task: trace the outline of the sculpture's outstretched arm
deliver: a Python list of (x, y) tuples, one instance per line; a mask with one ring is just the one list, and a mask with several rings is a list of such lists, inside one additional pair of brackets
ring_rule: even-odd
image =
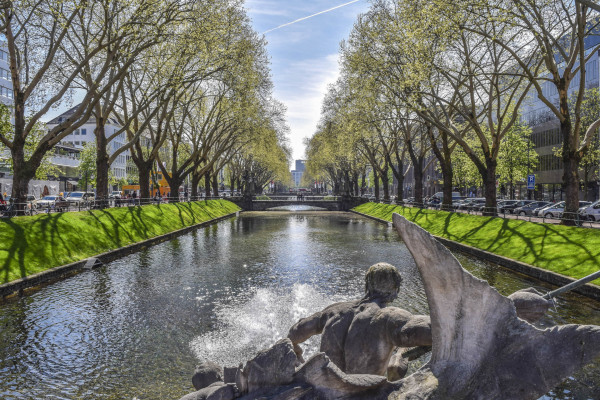
[(290, 328), (288, 335), (288, 338), (292, 341), (296, 355), (302, 360), (302, 350), (299, 345), (314, 335), (322, 333), (324, 326), (322, 322), (323, 316), (323, 312), (318, 312), (308, 317), (303, 318)]

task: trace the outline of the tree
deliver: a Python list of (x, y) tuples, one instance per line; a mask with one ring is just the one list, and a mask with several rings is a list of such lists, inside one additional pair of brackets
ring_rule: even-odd
[[(579, 167), (583, 172), (583, 176), (582, 183), (584, 195), (584, 199), (590, 201), (589, 183), (594, 173), (598, 174), (600, 161), (600, 139), (598, 136), (598, 129), (593, 135), (588, 149), (579, 162)], [(580, 129), (589, 126), (591, 126), (600, 114), (600, 92), (598, 88), (586, 89), (580, 105), (581, 113), (581, 122)], [(571, 95), (569, 104), (571, 109), (575, 108), (577, 100), (579, 97), (576, 92)], [(562, 157), (562, 148), (554, 148), (554, 154), (559, 157)], [(580, 137), (585, 133), (580, 130)]]
[(506, 184), (510, 187), (510, 198), (515, 199), (515, 183), (525, 181), (528, 174), (535, 170), (538, 162), (537, 154), (533, 149), (533, 144), (531, 141), (531, 128), (525, 123), (519, 122), (513, 126), (511, 130), (505, 135), (498, 157), (498, 169), (499, 183)]
[(88, 190), (88, 186), (96, 187), (96, 170), (97, 166), (96, 157), (97, 153), (95, 144), (89, 142), (83, 149), (80, 154), (80, 159), (79, 172), (81, 176), (80, 181), (84, 182), (83, 190), (86, 191)]
[[(40, 140), (47, 132), (43, 123), (36, 123), (33, 127), (24, 144), (23, 152), (25, 157), (30, 158)], [(51, 176), (57, 177), (60, 172), (60, 168), (53, 164), (51, 159), (53, 154), (47, 152), (42, 159), (34, 177), (38, 179), (47, 179)], [(10, 141), (14, 141), (14, 127), (11, 123), (10, 118), (10, 111), (5, 105), (0, 103), (0, 134)], [(5, 158), (5, 155), (10, 153), (9, 149), (0, 142), (0, 158), (4, 159), (4, 163), (14, 174), (13, 160), (10, 156)]]
[[(579, 164), (591, 145), (596, 132), (600, 125), (600, 117), (596, 116), (590, 123), (584, 123), (582, 116), (583, 99), (586, 89), (586, 75), (590, 58), (600, 50), (600, 44), (592, 39), (598, 36), (597, 15), (585, 2), (568, 0), (544, 1), (512, 0), (507, 2), (503, 1), (494, 1), (480, 8), (506, 28), (504, 30), (520, 40), (511, 40), (505, 35), (500, 35), (473, 25), (464, 28), (499, 45), (510, 54), (515, 66), (514, 76), (525, 76), (531, 84), (533, 93), (559, 121), (562, 139), (563, 181), (566, 197), (565, 211), (563, 215), (563, 224), (574, 224), (579, 202)], [(571, 102), (570, 97), (572, 92), (576, 92), (575, 101)], [(465, 1), (459, 7), (470, 7)]]

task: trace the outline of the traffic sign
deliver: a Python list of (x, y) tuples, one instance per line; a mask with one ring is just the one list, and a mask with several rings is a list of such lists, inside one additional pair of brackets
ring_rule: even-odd
[(527, 178), (527, 189), (530, 190), (534, 190), (535, 188), (535, 175), (533, 174), (529, 174)]

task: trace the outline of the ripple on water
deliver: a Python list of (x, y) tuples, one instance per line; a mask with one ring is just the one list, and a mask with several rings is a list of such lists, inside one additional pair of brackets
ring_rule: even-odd
[[(217, 306), (215, 311), (217, 319), (214, 330), (197, 337), (191, 342), (190, 347), (198, 359), (215, 361), (220, 365), (233, 366), (252, 358), (258, 351), (268, 348), (280, 339), (286, 337), (289, 329), (298, 320), (322, 309), (334, 302), (346, 300), (340, 296), (333, 296), (320, 293), (313, 287), (307, 284), (295, 284), (290, 288), (261, 288), (256, 290), (254, 294), (247, 299), (226, 305)], [(313, 337), (302, 345), (307, 357), (317, 351), (320, 344), (319, 337)]]

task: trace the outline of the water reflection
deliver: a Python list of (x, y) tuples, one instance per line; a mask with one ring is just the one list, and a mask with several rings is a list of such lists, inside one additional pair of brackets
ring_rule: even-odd
[[(427, 306), (420, 278), (408, 251), (389, 227), (347, 213), (303, 212), (244, 213), (244, 214), (129, 256), (103, 267), (46, 287), (30, 296), (0, 306), (0, 399), (72, 399), (83, 398), (106, 399), (176, 399), (191, 390), (190, 375), (198, 358), (207, 358), (225, 365), (236, 365), (283, 336), (292, 323), (332, 302), (359, 297), (364, 289), (363, 276), (369, 265), (379, 261), (388, 262), (398, 267), (404, 279), (397, 305), (416, 313), (427, 313)], [(600, 323), (599, 304), (577, 296), (567, 296), (541, 323), (542, 327), (563, 323)], [(528, 286), (544, 287), (528, 278), (510, 273), (491, 265), (459, 256), (461, 262), (476, 275), (491, 281), (503, 295)], [(595, 364), (547, 395), (544, 399), (595, 399), (600, 367)], [(308, 354), (319, 346), (314, 340), (308, 344)]]

